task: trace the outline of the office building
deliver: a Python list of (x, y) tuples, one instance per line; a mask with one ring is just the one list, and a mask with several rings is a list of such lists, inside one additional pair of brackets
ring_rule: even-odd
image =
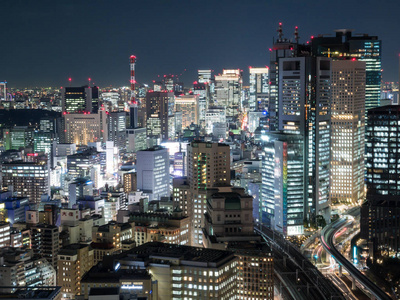
[(29, 199), (26, 197), (13, 197), (12, 191), (7, 191), (5, 192), (0, 192), (0, 222), (9, 222), (11, 225), (17, 222), (25, 222), (25, 213), (29, 208)]
[(5, 247), (9, 247), (10, 245), (10, 223), (2, 221), (0, 223), (0, 249), (4, 248)]
[(152, 275), (152, 280), (158, 282), (159, 299), (161, 300), (185, 298), (190, 299), (236, 299), (237, 295), (237, 284), (236, 280), (237, 268), (237, 259), (232, 252), (219, 250), (206, 249), (155, 242), (151, 243), (147, 243), (116, 256), (110, 257), (113, 262), (112, 266), (118, 266), (122, 269), (137, 269), (146, 270)]
[(54, 144), (53, 142), (53, 147), (55, 147), (55, 156), (57, 157), (61, 157), (75, 154), (77, 151), (76, 144)]
[(237, 281), (237, 299), (249, 299), (262, 300), (260, 299), (270, 300), (274, 299), (274, 264), (272, 251), (264, 244), (257, 242), (251, 241), (249, 242), (232, 242), (228, 244), (229, 249), (234, 252), (238, 260)]
[(108, 137), (108, 130), (107, 123), (108, 121), (106, 112), (102, 108), (96, 113), (92, 113), (88, 112), (82, 113), (67, 113), (63, 114), (65, 130), (65, 143), (73, 143), (77, 145), (87, 145), (92, 142), (103, 142), (107, 141)]
[[(191, 196), (193, 200), (191, 216), (192, 216), (192, 245), (203, 246), (203, 240), (202, 229), (204, 226), (204, 215), (207, 209), (207, 200), (211, 193), (216, 192), (212, 187), (230, 186), (230, 149), (228, 145), (216, 143), (202, 142), (194, 141), (187, 146), (188, 160), (188, 172), (187, 181), (190, 188)], [(181, 209), (186, 211), (186, 207)]]
[(137, 172), (137, 188), (149, 195), (149, 200), (159, 200), (163, 197), (170, 197), (169, 159), (169, 155), (167, 149), (158, 146), (137, 152), (136, 168)]
[(226, 108), (226, 116), (232, 120), (237, 117), (240, 112), (242, 108), (242, 86), (243, 82), (242, 77), (242, 71), (238, 69), (224, 69), (222, 75), (215, 75), (215, 98), (214, 105), (221, 106)]
[(225, 127), (225, 136), (227, 128), (226, 123), (226, 111), (224, 107), (209, 107), (207, 111), (205, 113), (205, 125), (206, 133), (211, 135), (214, 131), (214, 127), (218, 126), (218, 124), (223, 124)]
[(147, 118), (146, 122), (147, 126), (147, 136), (154, 138), (163, 140), (167, 140), (169, 131), (168, 126), (168, 117), (173, 115), (174, 93), (165, 91), (155, 92), (154, 91), (146, 93), (146, 114)]
[(70, 113), (85, 113), (83, 112), (97, 113), (99, 109), (99, 94), (98, 87), (92, 87), (84, 86), (82, 87), (65, 87), (62, 96), (62, 102), (63, 112)]
[(381, 256), (393, 256), (400, 254), (400, 234), (399, 230), (400, 210), (400, 202), (398, 198), (400, 194), (400, 182), (398, 178), (399, 167), (397, 157), (399, 150), (396, 142), (400, 133), (400, 106), (395, 105), (369, 109), (368, 114), (366, 132), (366, 145), (367, 193), (366, 197), (367, 201), (361, 206), (361, 237), (370, 242), (370, 248), (371, 254), (378, 252)]
[(64, 299), (75, 299), (76, 296), (81, 294), (81, 279), (93, 266), (94, 262), (93, 249), (91, 249), (90, 245), (82, 244), (71, 244), (60, 249), (57, 256), (58, 263), (57, 278), (57, 285), (61, 286), (61, 291)]
[(146, 128), (136, 128), (134, 129), (127, 129), (126, 132), (127, 143), (126, 148), (128, 152), (132, 152), (135, 153), (141, 150), (145, 150), (147, 147), (147, 141)]
[[(287, 133), (300, 134), (306, 142), (305, 146), (306, 164), (308, 188), (308, 195), (305, 204), (306, 219), (313, 219), (318, 215), (322, 215), (328, 222), (330, 218), (330, 201), (329, 197), (330, 173), (330, 130), (331, 110), (330, 105), (331, 59), (322, 57), (296, 57), (292, 58), (280, 58), (279, 62), (278, 115), (278, 130)], [(309, 92), (309, 86), (314, 86), (315, 88)]]
[(49, 165), (45, 161), (31, 162), (16, 161), (9, 163), (3, 163), (1, 167), (3, 187), (8, 187), (13, 186), (13, 190), (17, 195), (19, 197), (27, 197), (30, 203), (36, 204), (40, 203), (42, 194), (50, 195), (49, 176)]
[[(89, 270), (82, 278), (81, 283), (81, 294), (84, 298), (82, 299), (93, 299), (93, 296), (102, 297), (107, 297), (107, 299), (114, 299), (113, 296), (116, 296), (116, 299), (126, 300), (131, 299), (135, 299), (158, 300), (158, 295), (157, 282), (151, 280), (151, 275), (145, 270), (136, 270), (132, 269), (112, 268), (107, 263), (103, 263), (100, 265), (96, 265)], [(115, 291), (111, 296), (110, 291)]]
[(313, 38), (311, 43), (313, 55), (330, 57), (334, 59), (350, 58), (365, 62), (366, 66), (365, 101), (365, 112), (367, 113), (369, 109), (377, 107), (380, 105), (380, 101), (382, 70), (381, 60), (382, 50), (382, 43), (377, 36), (369, 36), (368, 34), (352, 35), (352, 30), (346, 29), (341, 30), (336, 30), (336, 35), (333, 37), (319, 36)]
[(190, 126), (193, 122), (193, 124), (198, 124), (199, 118), (199, 113), (200, 109), (199, 104), (199, 96), (195, 95), (183, 95), (175, 98), (175, 111), (178, 112), (182, 112), (182, 128), (186, 128)]
[(349, 60), (332, 61), (332, 77), (331, 92), (332, 96), (331, 109), (331, 173), (330, 195), (332, 203), (357, 204), (364, 196), (364, 172), (365, 132), (365, 62)]
[(48, 263), (46, 259), (33, 255), (33, 251), (30, 249), (21, 249), (6, 247), (2, 247), (0, 251), (0, 286), (4, 287), (0, 289), (1, 292), (14, 291), (18, 287), (41, 287), (56, 286), (56, 270)]
[(165, 213), (142, 213), (136, 212), (128, 215), (129, 221), (134, 223), (133, 229), (134, 231), (133, 238), (137, 247), (148, 242), (158, 241), (172, 244), (183, 245), (190, 245), (190, 220), (188, 216), (184, 215), (180, 209), (175, 209), (171, 214)]
[(303, 224), (306, 211), (305, 201), (307, 200), (307, 193), (306, 180), (307, 170), (305, 166), (306, 159), (304, 150), (305, 144), (303, 137), (295, 134), (275, 133), (268, 133), (264, 147), (262, 170), (262, 194), (261, 213), (262, 223), (280, 232), (286, 236), (303, 234), (304, 229)]
[(220, 185), (230, 185), (230, 147), (225, 144), (195, 141), (187, 145), (188, 161), (188, 181), (190, 186), (194, 191), (203, 190)]
[(278, 38), (274, 40), (273, 46), (270, 50), (270, 73), (269, 71), (270, 79), (269, 101), (268, 114), (269, 112), (267, 125), (270, 131), (278, 131), (279, 105), (279, 83), (280, 81), (279, 76), (281, 68), (279, 61), (284, 58), (290, 58), (300, 56), (310, 52), (307, 46), (298, 43), (298, 39), (297, 26), (295, 32), (295, 38), (293, 41), (283, 38), (282, 28), (282, 24), (280, 22), (278, 30)]
[(268, 101), (269, 93), (269, 68), (267, 67), (263, 68), (259, 68), (249, 67), (250, 78), (249, 79), (250, 84), (249, 97), (249, 112), (256, 112), (254, 111), (262, 112), (267, 110), (269, 105)]
[(207, 207), (203, 231), (203, 244), (205, 248), (221, 249), (225, 249), (226, 245), (230, 237), (245, 236), (254, 236), (252, 212), (252, 205), (253, 197), (246, 194), (243, 188), (226, 187), (218, 189), (207, 198)]
[(5, 150), (20, 150), (21, 148), (25, 148), (33, 145), (33, 129), (26, 126), (13, 126), (15, 127), (3, 129), (4, 144)]
[(57, 253), (59, 249), (59, 230), (57, 226), (44, 224), (38, 224), (30, 227), (31, 232), (32, 246), (33, 251), (35, 255), (38, 255), (45, 258), (56, 270), (57, 268)]
[(108, 141), (113, 141), (115, 146), (121, 149), (126, 147), (126, 113), (124, 112), (111, 112), (107, 115), (109, 116), (108, 125)]
[(100, 153), (93, 148), (88, 148), (87, 150), (74, 154), (67, 156), (67, 165), (68, 173), (71, 178), (76, 178), (91, 177), (92, 180), (95, 180), (92, 177), (92, 171), (94, 167), (100, 165)]

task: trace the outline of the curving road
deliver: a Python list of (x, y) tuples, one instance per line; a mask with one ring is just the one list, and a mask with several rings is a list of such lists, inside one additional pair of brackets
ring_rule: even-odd
[(325, 250), (334, 257), (337, 262), (344, 268), (362, 285), (375, 297), (380, 300), (388, 300), (393, 299), (383, 291), (377, 286), (368, 278), (365, 276), (349, 261), (335, 248), (334, 241), (334, 236), (336, 232), (337, 232), (347, 225), (350, 221), (347, 217), (343, 217), (330, 224), (325, 227), (321, 232), (321, 238), (322, 244)]

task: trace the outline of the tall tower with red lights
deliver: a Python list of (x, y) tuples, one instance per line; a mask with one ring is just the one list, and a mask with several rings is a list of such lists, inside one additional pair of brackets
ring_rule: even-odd
[(129, 104), (130, 106), (130, 128), (137, 128), (138, 124), (137, 119), (138, 121), (138, 104), (135, 97), (135, 86), (136, 82), (135, 77), (135, 72), (136, 56), (131, 54), (130, 59), (130, 79), (131, 95), (131, 99)]

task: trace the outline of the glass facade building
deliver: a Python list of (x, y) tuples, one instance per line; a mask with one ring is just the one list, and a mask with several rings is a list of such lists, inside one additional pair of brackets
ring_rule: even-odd
[(269, 102), (268, 104), (269, 86), (269, 67), (261, 68), (255, 68), (249, 67), (249, 71), (250, 75), (249, 80), (250, 85), (249, 106), (249, 112), (259, 111), (263, 112), (268, 110)]
[(380, 41), (377, 36), (369, 36), (368, 34), (352, 35), (352, 30), (345, 29), (341, 30), (336, 30), (336, 37), (328, 37), (320, 36), (312, 39), (312, 51), (313, 55), (330, 57), (334, 59), (353, 58), (360, 61), (365, 61), (366, 65), (365, 103), (365, 112), (367, 113), (369, 109), (377, 107), (380, 105), (380, 97), (382, 73), (381, 59), (382, 47), (381, 39)]
[(304, 220), (304, 211), (306, 195), (306, 176), (304, 148), (305, 144), (302, 136), (284, 133), (267, 133), (264, 138), (265, 142), (262, 169), (262, 221), (274, 229), (282, 233), (286, 236), (303, 234), (304, 230), (303, 222)]

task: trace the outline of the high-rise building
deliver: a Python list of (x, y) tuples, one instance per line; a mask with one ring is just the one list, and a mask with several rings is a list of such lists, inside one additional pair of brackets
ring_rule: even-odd
[(63, 96), (62, 100), (62, 104), (63, 112), (70, 113), (85, 113), (83, 112), (97, 113), (99, 109), (99, 94), (98, 87), (92, 87), (84, 86), (82, 87), (65, 87), (62, 96)]
[(330, 57), (334, 59), (351, 58), (362, 61), (365, 61), (366, 65), (365, 103), (365, 112), (367, 113), (369, 109), (374, 108), (379, 106), (380, 102), (381, 81), (382, 75), (381, 65), (382, 45), (381, 40), (379, 40), (377, 36), (369, 36), (368, 34), (352, 35), (352, 30), (346, 29), (341, 30), (336, 30), (336, 35), (333, 37), (328, 37), (320, 36), (313, 38), (311, 43), (313, 55)]
[(307, 198), (306, 176), (307, 172), (306, 166), (305, 147), (305, 142), (303, 137), (299, 135), (284, 133), (268, 133), (265, 138), (262, 172), (262, 193), (261, 214), (262, 222), (275, 230), (280, 232), (286, 236), (303, 234), (304, 229), (303, 225), (305, 213), (305, 202)]
[(322, 215), (326, 220), (330, 220), (330, 205), (329, 196), (330, 174), (330, 126), (331, 112), (330, 107), (331, 61), (328, 57), (305, 57), (279, 58), (278, 121), (278, 130), (287, 133), (301, 134), (305, 141), (306, 168), (307, 172), (308, 195), (305, 204), (305, 217), (314, 219), (317, 215)]
[(283, 38), (282, 27), (282, 23), (279, 23), (278, 35), (278, 39), (274, 40), (273, 46), (270, 50), (270, 79), (269, 102), (268, 112), (269, 114), (269, 119), (268, 126), (270, 131), (278, 131), (279, 104), (279, 76), (281, 68), (280, 63), (279, 63), (281, 59), (307, 55), (310, 51), (307, 46), (298, 43), (298, 27), (295, 28), (295, 38), (293, 41)]
[(1, 167), (2, 175), (3, 187), (13, 186), (13, 191), (16, 192), (18, 197), (27, 197), (30, 203), (35, 204), (40, 203), (42, 194), (50, 195), (49, 174), (49, 167), (48, 163), (44, 161), (32, 162), (14, 161), (16, 162), (3, 163)]
[(61, 293), (63, 293), (64, 299), (75, 299), (75, 297), (81, 294), (81, 278), (93, 267), (94, 261), (93, 249), (88, 244), (71, 244), (60, 249), (57, 256), (58, 260), (57, 283), (61, 288)]
[(332, 77), (331, 92), (332, 96), (331, 109), (331, 175), (330, 196), (333, 203), (355, 204), (364, 197), (364, 184), (365, 118), (365, 62), (349, 60), (332, 61)]
[(147, 141), (146, 128), (136, 128), (134, 129), (127, 129), (126, 131), (127, 145), (127, 151), (135, 153), (141, 150), (145, 150), (147, 147)]
[(174, 93), (170, 92), (164, 91), (157, 92), (153, 91), (146, 94), (146, 105), (147, 127), (147, 136), (156, 138), (160, 138), (162, 140), (168, 140), (168, 117), (173, 114)]
[(214, 105), (221, 106), (226, 108), (226, 116), (230, 118), (237, 117), (242, 107), (242, 83), (243, 85), (242, 76), (242, 71), (238, 69), (224, 69), (222, 75), (215, 75), (215, 98)]
[(73, 143), (77, 145), (87, 145), (91, 142), (103, 142), (107, 141), (108, 132), (107, 123), (108, 121), (106, 112), (101, 108), (97, 113), (64, 113), (65, 139), (65, 143)]
[(59, 249), (59, 230), (57, 226), (44, 224), (38, 224), (30, 227), (31, 233), (32, 247), (34, 254), (44, 257), (56, 270), (57, 268), (57, 253)]
[(149, 195), (149, 200), (159, 200), (163, 197), (170, 197), (170, 186), (169, 163), (169, 158), (168, 149), (158, 146), (137, 152), (136, 168), (137, 172), (137, 188)]
[(269, 68), (267, 67), (263, 68), (259, 68), (249, 67), (250, 78), (249, 82), (250, 82), (249, 110), (251, 112), (258, 111), (262, 112), (268, 110), (269, 102), (268, 104), (269, 90)]
[(194, 124), (198, 124), (199, 118), (199, 96), (195, 95), (182, 95), (184, 96), (179, 96), (175, 98), (175, 111), (180, 112), (182, 112), (182, 128), (184, 128), (189, 127), (192, 123)]
[(368, 113), (366, 132), (366, 146), (367, 192), (366, 197), (367, 201), (361, 206), (361, 237), (370, 242), (370, 254), (380, 251), (380, 255), (385, 255), (395, 256), (400, 253), (400, 234), (399, 230), (400, 210), (400, 203), (399, 199), (400, 191), (399, 170), (398, 159), (399, 147), (397, 143), (398, 136), (400, 135), (400, 106), (394, 105), (370, 109)]
[(226, 187), (230, 185), (230, 147), (224, 144), (194, 141), (187, 146), (188, 160), (188, 172), (187, 181), (190, 187), (190, 192), (194, 203), (192, 208), (193, 212), (191, 213), (192, 219), (192, 245), (203, 246), (202, 237), (202, 229), (204, 226), (204, 215), (207, 209), (207, 200), (211, 193), (217, 192), (211, 188), (218, 186), (224, 186)]
[(126, 147), (126, 113), (124, 112), (110, 112), (109, 114), (108, 127), (108, 141), (113, 141), (115, 146), (116, 146), (121, 149)]
[(226, 111), (224, 107), (209, 107), (209, 108), (205, 113), (205, 124), (206, 134), (210, 134), (214, 132), (214, 127), (218, 126), (218, 124), (224, 124), (225, 128), (225, 134), (226, 132)]
[(188, 181), (190, 186), (193, 191), (204, 190), (220, 185), (230, 185), (230, 147), (225, 144), (194, 141), (187, 146), (188, 160)]

